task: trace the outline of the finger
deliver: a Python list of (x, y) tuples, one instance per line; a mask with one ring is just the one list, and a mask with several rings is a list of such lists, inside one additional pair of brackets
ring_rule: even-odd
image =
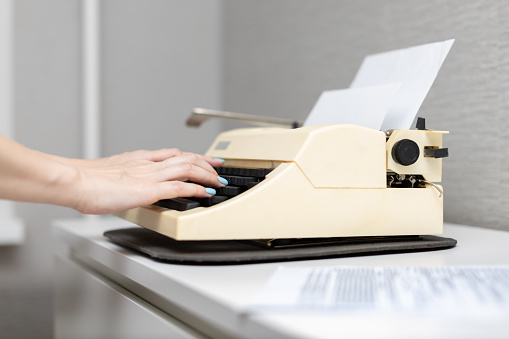
[(207, 156), (201, 155), (197, 155), (200, 157), (205, 161), (211, 165), (213, 167), (221, 167), (224, 163), (225, 160), (220, 158), (212, 158)]
[(192, 197), (205, 198), (213, 196), (207, 192), (207, 188), (203, 186), (197, 184), (179, 181), (170, 181), (159, 184), (158, 193), (158, 200), (165, 199), (170, 199), (180, 197)]
[(187, 181), (200, 184), (204, 186), (217, 187), (221, 187), (228, 183), (223, 181), (224, 179), (220, 178), (215, 171), (211, 172), (199, 166), (189, 163), (183, 163), (176, 166), (166, 169), (164, 174), (167, 175), (166, 180), (172, 181), (175, 180), (183, 181)]
[(179, 165), (185, 163), (189, 163), (202, 168), (207, 171), (217, 176), (217, 173), (213, 167), (199, 155), (192, 153), (183, 153), (182, 155), (174, 157), (170, 159), (167, 159), (164, 163), (165, 166), (172, 166)]
[(151, 151), (147, 151), (147, 152), (144, 157), (145, 160), (147, 160), (155, 162), (160, 162), (184, 154), (179, 149), (173, 148), (171, 149), (163, 149)]
[(215, 171), (210, 172), (201, 167), (191, 163), (187, 162), (183, 162), (183, 163), (173, 166), (165, 168), (164, 170), (160, 172), (162, 182), (163, 181), (188, 181), (200, 184), (204, 186), (211, 187), (215, 187), (217, 188), (222, 187), (228, 182), (221, 182), (222, 178), (220, 179)]

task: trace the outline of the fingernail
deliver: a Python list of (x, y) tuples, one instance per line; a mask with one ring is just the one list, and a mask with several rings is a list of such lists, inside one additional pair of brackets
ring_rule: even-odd
[(219, 176), (217, 177), (220, 183), (224, 185), (228, 185), (228, 181), (225, 179)]
[(225, 160), (221, 158), (212, 158), (215, 160), (219, 161), (223, 163), (225, 162)]
[(211, 195), (215, 195), (216, 194), (216, 190), (212, 188), (206, 188), (206, 193)]

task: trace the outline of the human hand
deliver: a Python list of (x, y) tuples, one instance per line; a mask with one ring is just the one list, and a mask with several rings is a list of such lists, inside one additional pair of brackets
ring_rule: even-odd
[(130, 152), (94, 160), (80, 160), (73, 163), (76, 170), (76, 180), (72, 186), (76, 196), (72, 207), (83, 213), (92, 214), (106, 214), (153, 203), (159, 200), (180, 197), (210, 197), (214, 192), (213, 188), (218, 188), (223, 186), (213, 167), (218, 167), (222, 165), (222, 161), (191, 153), (184, 153), (177, 149), (164, 149), (155, 151), (140, 151)]
[(222, 166), (222, 161), (191, 153), (184, 153), (176, 149), (165, 149), (154, 151), (136, 151), (94, 160), (69, 159), (29, 149), (0, 134), (0, 199), (52, 204), (74, 208), (82, 213), (97, 214), (107, 214), (154, 203), (159, 200), (180, 197), (209, 197), (215, 193), (214, 188), (223, 187), (226, 181), (218, 176), (213, 167)]

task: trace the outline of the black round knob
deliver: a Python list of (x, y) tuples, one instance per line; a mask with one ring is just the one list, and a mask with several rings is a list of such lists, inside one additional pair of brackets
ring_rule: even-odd
[(399, 164), (406, 166), (413, 164), (418, 160), (420, 153), (418, 145), (414, 141), (407, 139), (402, 139), (395, 144), (392, 149), (392, 156), (395, 161)]

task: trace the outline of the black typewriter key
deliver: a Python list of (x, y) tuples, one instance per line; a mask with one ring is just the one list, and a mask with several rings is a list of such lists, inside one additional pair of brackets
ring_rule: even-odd
[(247, 168), (238, 168), (234, 171), (233, 171), (232, 175), (241, 176), (249, 176), (249, 169)]
[(248, 176), (250, 175), (249, 172), (250, 169), (246, 168), (231, 168), (231, 169), (228, 174), (230, 175), (237, 176)]
[(170, 209), (181, 211), (189, 210), (200, 206), (199, 202), (188, 199), (182, 198), (176, 198), (172, 199), (167, 199), (161, 200), (155, 203), (154, 204), (154, 205), (167, 208)]
[(252, 188), (258, 184), (260, 182), (250, 182), (246, 185), (246, 189), (248, 189)]
[(236, 186), (245, 186), (250, 182), (255, 182), (257, 181), (255, 177), (247, 177), (228, 175), (224, 175), (223, 178), (227, 180), (229, 184), (229, 185)]
[(230, 167), (217, 167), (219, 168), (215, 168), (216, 172), (220, 175), (226, 175), (231, 174), (231, 172), (232, 168)]
[(257, 178), (264, 179), (267, 173), (266, 171), (268, 171), (265, 169), (253, 169), (253, 174), (251, 175)]
[(258, 178), (264, 178), (265, 176), (265, 174), (264, 169), (251, 169), (245, 168), (243, 174), (241, 175), (246, 176), (248, 176)]
[(230, 198), (226, 196), (217, 195), (213, 196), (212, 197), (199, 199), (200, 204), (204, 207), (209, 207), (225, 201), (229, 199)]
[(272, 171), (272, 169), (254, 168), (247, 168), (225, 167), (217, 167), (219, 168), (215, 168), (216, 172), (220, 175), (231, 175), (235, 176), (254, 177), (259, 179), (263, 179), (266, 175)]
[(237, 186), (225, 186), (218, 189), (218, 195), (222, 196), (226, 196), (230, 197), (235, 196), (243, 192), (242, 188)]
[(246, 169), (244, 168), (232, 168), (230, 174), (230, 175), (237, 176), (244, 176), (246, 175), (245, 172)]

